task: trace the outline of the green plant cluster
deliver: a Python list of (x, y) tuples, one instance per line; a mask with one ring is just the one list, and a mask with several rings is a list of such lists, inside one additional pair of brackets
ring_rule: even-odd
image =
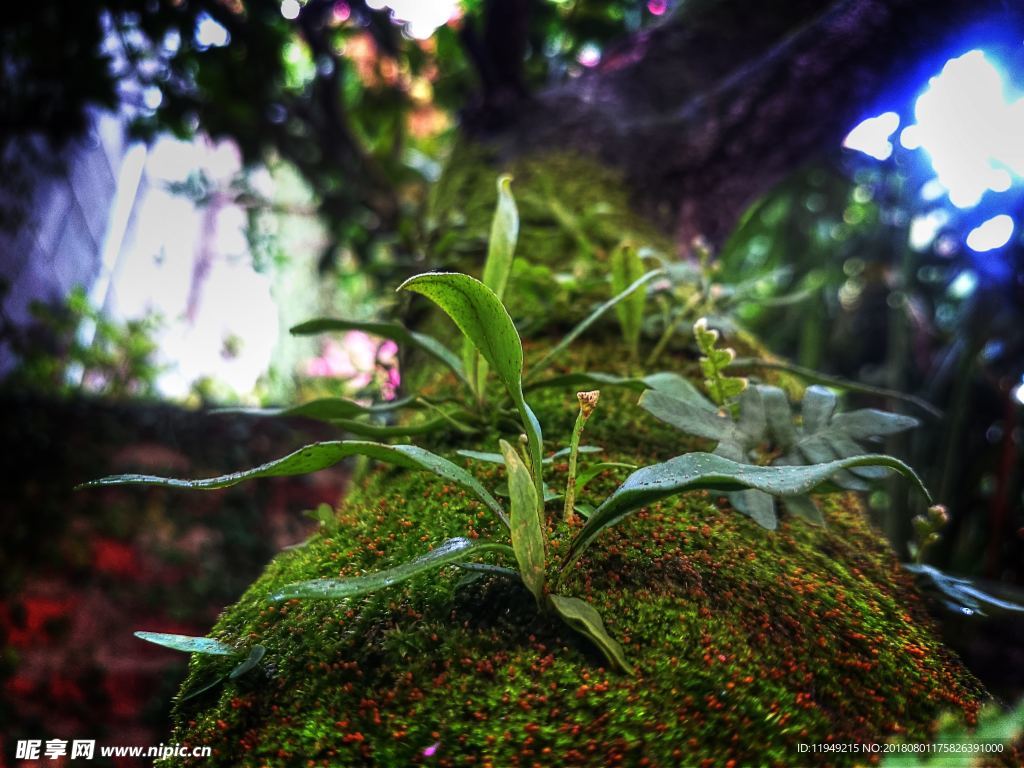
[[(722, 450), (743, 431), (744, 449), (764, 436), (743, 424), (753, 418), (750, 406), (739, 405), (740, 428), (718, 412), (683, 378), (667, 371), (630, 379), (602, 373), (576, 372), (573, 382), (647, 390), (641, 402), (698, 407), (687, 417), (718, 425), (720, 433), (689, 429), (703, 436), (727, 436), (716, 453), (690, 452), (637, 469), (595, 507), (577, 507), (574, 496), (586, 481), (608, 466), (596, 465), (577, 476), (582, 429), (598, 404), (599, 390), (579, 393), (580, 411), (568, 446), (569, 468), (565, 494), (551, 492), (544, 471), (555, 457), (546, 457), (542, 427), (525, 393), (567, 383), (566, 375), (542, 379), (536, 377), (565, 354), (570, 344), (607, 311), (615, 308), (628, 345), (635, 351), (645, 302), (631, 300), (649, 282), (665, 273), (661, 268), (643, 273), (627, 247), (620, 250), (613, 280), (615, 295), (583, 320), (525, 374), (522, 340), (501, 298), (511, 272), (519, 223), (508, 177), (498, 179), (498, 200), (482, 282), (462, 273), (431, 272), (412, 277), (398, 288), (430, 299), (455, 323), (464, 337), (461, 357), (440, 341), (394, 322), (363, 323), (341, 320), (316, 320), (298, 327), (298, 334), (358, 328), (416, 347), (450, 369), (467, 394), (460, 399), (413, 396), (375, 407), (339, 399), (321, 400), (274, 413), (321, 418), (362, 436), (387, 437), (447, 430), (466, 433), (512, 432), (516, 440), (499, 439), (499, 454), (478, 456), (505, 466), (507, 503), (501, 503), (480, 479), (447, 458), (421, 447), (362, 440), (319, 442), (259, 467), (202, 481), (125, 474), (94, 481), (89, 486), (147, 484), (200, 489), (223, 488), (248, 479), (309, 473), (358, 455), (414, 471), (430, 473), (474, 495), (508, 531), (505, 540), (453, 536), (413, 560), (386, 569), (352, 577), (310, 580), (285, 586), (273, 595), (274, 601), (351, 598), (369, 594), (452, 564), (488, 566), (476, 560), (483, 554), (497, 555), (505, 563), (496, 567), (516, 577), (533, 596), (538, 607), (557, 616), (596, 645), (611, 666), (629, 674), (634, 671), (621, 644), (609, 634), (598, 611), (579, 595), (562, 591), (572, 566), (601, 533), (652, 503), (690, 490), (724, 491), (736, 499), (804, 499), (812, 490), (833, 490), (846, 472), (886, 467), (906, 475), (930, 499), (915, 472), (895, 458), (852, 450), (812, 453), (804, 442), (785, 446), (793, 452), (798, 446), (811, 463), (790, 461), (764, 466), (750, 463), (746, 450)], [(747, 381), (724, 374), (735, 354), (716, 348), (717, 334), (700, 321), (694, 328), (709, 395), (726, 410), (739, 394), (768, 392), (783, 403), (771, 411), (790, 427), (788, 406), (780, 390), (745, 389)], [(572, 532), (561, 557), (553, 557), (545, 505), (562, 498), (564, 521)], [(429, 417), (390, 427), (373, 422), (374, 415), (405, 408), (421, 410)], [(182, 639), (148, 635), (147, 639), (181, 649)], [(503, 387), (501, 396), (486, 389), (490, 372)], [(585, 524), (573, 531), (577, 511), (587, 517)], [(805, 431), (815, 433), (805, 405)], [(205, 645), (198, 640), (187, 649), (203, 652)], [(773, 525), (739, 505), (767, 528)], [(874, 418), (889, 424), (884, 413)]]
[[(31, 306), (32, 324), (22, 329), (0, 314), (0, 340), (8, 345), (17, 356), (17, 363), (3, 383), (8, 387), (50, 394), (68, 395), (77, 392), (91, 392), (115, 398), (153, 396), (160, 367), (156, 360), (157, 347), (153, 336), (161, 321), (154, 317), (120, 323), (112, 320), (91, 305), (84, 290), (76, 286), (62, 304), (56, 306), (37, 301)], [(0, 285), (0, 298), (7, 291)]]

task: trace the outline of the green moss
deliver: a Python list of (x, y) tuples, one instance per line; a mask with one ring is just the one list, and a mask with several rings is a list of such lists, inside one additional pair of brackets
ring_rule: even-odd
[[(212, 746), (215, 756), (195, 761), (203, 766), (378, 765), (790, 765), (816, 757), (798, 754), (797, 744), (829, 741), (874, 742), (896, 735), (926, 741), (935, 715), (950, 707), (971, 721), (985, 693), (941, 643), (900, 566), (851, 495), (826, 499), (826, 529), (785, 517), (779, 531), (770, 534), (707, 493), (693, 493), (657, 504), (605, 533), (569, 573), (561, 591), (591, 600), (638, 670), (636, 678), (612, 673), (594, 647), (548, 615), (539, 614), (525, 587), (507, 578), (449, 569), (367, 597), (343, 602), (271, 601), (284, 583), (377, 570), (421, 554), (450, 536), (506, 537), (481, 504), (432, 476), (378, 468), (356, 483), (338, 511), (338, 530), (278, 556), (238, 603), (225, 612), (212, 634), (239, 647), (259, 642), (267, 646), (266, 674), (248, 676), (177, 707), (175, 742)], [(703, 446), (658, 423), (635, 405), (636, 393), (607, 390), (587, 428), (585, 442), (606, 447), (600, 459), (645, 464)], [(566, 445), (577, 408), (574, 392), (545, 390), (529, 397), (544, 426), (548, 451)], [(626, 356), (617, 343), (576, 345), (572, 368), (622, 372)], [(491, 209), (469, 193), (482, 174), (471, 174), (440, 189), (434, 206), (449, 211), (472, 204), (468, 219), (478, 220)], [(195, 656), (184, 690), (199, 686), (226, 668), (222, 659)], [(613, 469), (588, 485), (582, 500), (597, 502), (623, 479), (622, 471)], [(553, 503), (550, 512), (553, 558), (566, 548), (569, 534)], [(466, 461), (490, 488), (502, 479), (495, 466)], [(555, 464), (545, 478), (555, 488), (565, 482), (566, 464)], [(453, 450), (458, 438), (451, 435), (431, 442), (433, 448)], [(472, 441), (472, 447), (494, 450), (498, 435)], [(520, 192), (525, 232), (532, 231), (531, 211)], [(829, 754), (830, 765), (852, 757)]]
[[(214, 746), (212, 765), (364, 764), (403, 765), (423, 762), (422, 750), (440, 742), (434, 760), (438, 765), (638, 764), (643, 756), (655, 764), (793, 764), (799, 742), (878, 741), (894, 734), (925, 740), (935, 714), (951, 706), (972, 717), (983, 692), (939, 643), (891, 553), (866, 523), (853, 497), (828, 497), (826, 530), (788, 519), (777, 534), (767, 533), (711, 496), (695, 493), (656, 506), (604, 535), (571, 573), (564, 590), (594, 602), (640, 672), (636, 679), (609, 672), (597, 651), (548, 616), (538, 614), (526, 589), (500, 577), (476, 577), (455, 569), (347, 603), (272, 602), (269, 597), (285, 582), (378, 569), (419, 554), (453, 535), (503, 536), (479, 503), (431, 476), (380, 469), (367, 476), (339, 509), (340, 531), (331, 538), (316, 537), (302, 548), (283, 553), (217, 625), (214, 636), (239, 645), (263, 642), (273, 671), (267, 678), (240, 681), (178, 708), (177, 740)], [(649, 462), (692, 448), (631, 405), (632, 397), (608, 392), (588, 428), (588, 440), (605, 446), (616, 461)], [(567, 392), (533, 399), (548, 430), (549, 448), (559, 447), (575, 414)], [(186, 689), (211, 677), (221, 662), (196, 656)], [(595, 502), (621, 479), (609, 471), (585, 491)], [(499, 479), (492, 465), (467, 464), (492, 483)], [(565, 465), (555, 465), (548, 481), (557, 487), (564, 479)], [(552, 530), (559, 548), (565, 546), (565, 530)]]

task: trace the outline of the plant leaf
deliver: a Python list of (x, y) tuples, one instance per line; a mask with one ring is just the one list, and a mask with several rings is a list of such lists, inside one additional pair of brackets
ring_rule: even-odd
[[(503, 175), (497, 179), (497, 203), (492, 221), (487, 257), (484, 267), (482, 282), (493, 291), (499, 300), (503, 299), (505, 290), (512, 267), (519, 228), (518, 210), (510, 188), (511, 176)], [(464, 342), (463, 353), (463, 360), (474, 389), (479, 399), (483, 400), (489, 368), (488, 364), (468, 339)]]
[(439, 341), (428, 335), (412, 331), (400, 323), (392, 321), (358, 321), (330, 318), (317, 318), (300, 324), (290, 329), (292, 335), (313, 335), (321, 333), (359, 330), (409, 346), (417, 348), (438, 360), (450, 369), (468, 386), (469, 382), (462, 364), (456, 355)]
[(351, 456), (362, 455), (403, 468), (419, 471), (427, 471), (471, 491), (504, 522), (508, 522), (501, 506), (487, 490), (468, 472), (452, 462), (417, 446), (409, 445), (393, 445), (363, 441), (329, 441), (308, 445), (280, 459), (272, 461), (255, 468), (206, 479), (182, 479), (136, 474), (128, 474), (106, 477), (83, 484), (77, 488), (102, 487), (120, 485), (151, 485), (190, 489), (211, 490), (229, 487), (246, 480), (264, 477), (280, 477), (307, 474), (330, 467)]
[(511, 318), (499, 299), (489, 287), (469, 276), (458, 273), (435, 273), (416, 275), (400, 285), (399, 290), (408, 290), (421, 294), (435, 303), (450, 316), (466, 337), (470, 339), (503, 383), (520, 413), (529, 442), (531, 460), (537, 471), (534, 477), (538, 496), (542, 496), (539, 467), (542, 459), (542, 434), (539, 422), (525, 400), (522, 387), (523, 369), (523, 352), (520, 338)]
[(488, 246), (488, 253), (483, 272), (483, 283), (489, 287), (499, 299), (503, 299), (504, 293), (513, 263), (519, 228), (519, 216), (515, 200), (511, 190), (511, 176), (503, 175), (497, 179), (497, 202), (492, 221)]
[(565, 561), (565, 566), (574, 561), (602, 530), (617, 523), (638, 508), (686, 491), (702, 489), (728, 491), (752, 488), (774, 495), (790, 496), (808, 493), (818, 486), (827, 483), (837, 472), (857, 466), (886, 466), (896, 470), (912, 480), (930, 504), (932, 498), (916, 473), (904, 463), (890, 456), (872, 454), (807, 466), (759, 466), (740, 463), (709, 453), (689, 453), (659, 464), (644, 467), (631, 474), (615, 492), (598, 507), (573, 541)]
[(806, 521), (815, 525), (824, 525), (825, 521), (821, 512), (811, 497), (807, 495), (782, 496), (782, 499), (790, 513), (803, 518)]
[(545, 566), (545, 536), (542, 509), (530, 472), (514, 448), (502, 439), (500, 445), (508, 475), (510, 502), (510, 526), (512, 545), (523, 581), (540, 605), (544, 592)]
[(741, 441), (744, 437), (730, 417), (719, 411), (708, 402), (698, 403), (687, 402), (654, 390), (647, 390), (641, 396), (638, 404), (656, 418), (688, 434), (717, 441), (734, 442)]
[(262, 645), (257, 644), (252, 647), (246, 659), (233, 669), (228, 676), (229, 679), (234, 680), (246, 674), (255, 668), (266, 653), (266, 648)]
[[(612, 291), (615, 295), (620, 294), (644, 275), (644, 264), (633, 244), (624, 242), (614, 249), (610, 257)], [(646, 302), (646, 292), (637, 290), (615, 305), (615, 311), (627, 346), (635, 356), (638, 347), (643, 321)]]
[(245, 415), (257, 417), (304, 417), (329, 422), (340, 419), (351, 419), (357, 417), (386, 413), (405, 408), (419, 408), (420, 404), (418, 397), (409, 397), (387, 402), (365, 406), (355, 401), (344, 398), (328, 397), (313, 400), (309, 402), (286, 408), (218, 408), (210, 412), (220, 414)]
[(549, 599), (551, 605), (560, 616), (571, 628), (590, 639), (600, 650), (612, 667), (625, 672), (630, 675), (635, 675), (635, 671), (626, 658), (621, 644), (609, 635), (597, 610), (581, 599), (574, 597), (550, 594)]
[(142, 640), (171, 649), (188, 653), (197, 653), (211, 655), (234, 656), (240, 654), (235, 649), (219, 641), (210, 638), (144, 631), (137, 631), (133, 635)]
[[(917, 426), (919, 422), (911, 417), (868, 409), (845, 413), (836, 413), (837, 399), (834, 393), (823, 387), (815, 385), (807, 388), (802, 403), (802, 426), (794, 427), (790, 418), (782, 417), (779, 402), (786, 399), (778, 388), (763, 386), (756, 387), (780, 413), (777, 417), (770, 415), (769, 421), (775, 442), (786, 452), (777, 463), (786, 464), (819, 463), (866, 454), (857, 441), (889, 435)], [(866, 490), (871, 487), (858, 478), (875, 479), (887, 475), (885, 468), (861, 467), (835, 477), (836, 481), (841, 487), (851, 490)]]
[(583, 333), (606, 312), (647, 283), (655, 278), (665, 274), (664, 270), (659, 268), (648, 272), (635, 281), (621, 292), (602, 304), (569, 332), (556, 346), (549, 350), (531, 370), (531, 378), (536, 375), (545, 368), (555, 359), (578, 337)]
[(415, 559), (392, 568), (357, 577), (313, 580), (287, 585), (271, 598), (276, 601), (298, 598), (305, 599), (338, 599), (366, 594), (403, 582), (420, 574), (436, 570), (445, 565), (459, 562), (475, 555), (493, 551), (513, 554), (509, 546), (492, 542), (459, 537), (448, 539), (433, 550)]
[(1024, 605), (999, 598), (980, 589), (970, 579), (953, 576), (926, 564), (904, 564), (905, 570), (925, 579), (945, 597), (947, 606), (959, 613), (986, 615), (982, 607), (987, 607), (1015, 613), (1024, 612)]
[(602, 389), (608, 387), (622, 387), (641, 392), (651, 389), (666, 393), (687, 401), (693, 400), (708, 402), (700, 392), (688, 380), (677, 374), (668, 372), (660, 372), (640, 377), (627, 377), (601, 372), (575, 372), (548, 378), (525, 385), (525, 391), (547, 388), (563, 388), (575, 391), (583, 389)]
[[(471, 459), (484, 462), (504, 465), (504, 458), (500, 453), (485, 452), (470, 450), (458, 450), (455, 454)], [(549, 465), (559, 458), (566, 457), (571, 450), (567, 447), (555, 452), (542, 460), (542, 465)], [(589, 445), (579, 446), (578, 454), (594, 454), (603, 452), (605, 450), (599, 446)]]
[(736, 491), (728, 494), (729, 503), (738, 511), (750, 517), (759, 525), (768, 530), (775, 530), (777, 526), (777, 518), (774, 499), (771, 495), (755, 489), (750, 489), (742, 491)]

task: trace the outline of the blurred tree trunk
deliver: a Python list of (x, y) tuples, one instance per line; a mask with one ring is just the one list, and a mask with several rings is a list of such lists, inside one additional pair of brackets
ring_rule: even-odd
[[(916, 87), (954, 51), (953, 46), (970, 47), (973, 30), (1022, 24), (1024, 10), (1018, 4), (996, 0), (800, 0), (755, 4), (745, 0), (687, 0), (664, 22), (607, 51), (598, 67), (560, 86), (516, 100), (521, 81), (511, 67), (488, 60), (477, 62), (484, 88), (480, 106), (466, 115), (467, 132), (495, 143), (508, 157), (548, 148), (571, 148), (593, 155), (624, 172), (643, 210), (676, 236), (683, 249), (698, 234), (717, 244), (729, 233), (745, 207), (784, 176), (824, 149), (835, 148), (858, 120), (885, 109), (880, 96)], [(492, 2), (494, 22), (511, 35), (527, 26), (509, 21), (509, 6)], [(510, 43), (490, 59), (520, 50)], [(505, 80), (495, 79), (494, 71), (513, 72)], [(514, 3), (525, 14), (528, 3)]]

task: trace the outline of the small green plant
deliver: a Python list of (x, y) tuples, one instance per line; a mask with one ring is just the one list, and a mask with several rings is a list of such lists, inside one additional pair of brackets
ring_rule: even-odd
[[(752, 438), (765, 432), (769, 409), (755, 412), (740, 405), (736, 423), (728, 409), (730, 398), (760, 396), (762, 388), (742, 389), (746, 382), (723, 374), (733, 355), (716, 347), (717, 334), (700, 327), (699, 340), (707, 385), (722, 408), (708, 402), (688, 381), (674, 374), (653, 374), (635, 378), (580, 372), (533, 383), (532, 389), (578, 382), (645, 390), (642, 402), (649, 411), (652, 402), (689, 406), (683, 424), (698, 424), (702, 436), (719, 438), (721, 451), (691, 453), (635, 471), (595, 509), (582, 509), (574, 500), (584, 485), (602, 469), (622, 464), (605, 463), (578, 471), (578, 455), (601, 449), (580, 445), (583, 429), (597, 404), (598, 391), (578, 394), (580, 411), (568, 448), (545, 458), (543, 429), (525, 396), (531, 387), (524, 371), (524, 353), (520, 334), (494, 288), (463, 273), (430, 272), (410, 278), (398, 290), (419, 294), (436, 304), (458, 327), (467, 346), (461, 360), (437, 340), (394, 323), (374, 325), (375, 331), (421, 349), (452, 370), (473, 395), (476, 411), (444, 410), (439, 417), (450, 428), (476, 418), (474, 429), (482, 429), (487, 410), (499, 413), (499, 433), (522, 435), (522, 453), (508, 440), (497, 438), (499, 454), (462, 451), (462, 455), (505, 465), (508, 504), (501, 503), (474, 475), (442, 456), (415, 445), (392, 445), (376, 441), (344, 440), (315, 443), (263, 466), (207, 479), (194, 480), (123, 474), (86, 483), (86, 487), (138, 484), (194, 489), (220, 489), (252, 478), (297, 475), (321, 470), (352, 456), (363, 456), (408, 470), (430, 473), (473, 494), (507, 530), (507, 539), (452, 538), (414, 559), (385, 570), (349, 578), (319, 579), (286, 585), (273, 596), (274, 600), (350, 598), (373, 592), (452, 565), (516, 575), (533, 596), (540, 612), (553, 614), (594, 643), (615, 669), (634, 672), (619, 643), (609, 634), (596, 610), (577, 596), (559, 593), (566, 570), (600, 533), (644, 505), (690, 490), (760, 493), (771, 503), (771, 494), (793, 499), (830, 483), (849, 469), (890, 467), (912, 478), (927, 498), (927, 491), (911, 469), (893, 457), (872, 455), (824, 456), (807, 466), (757, 466), (746, 461)], [(549, 549), (547, 503), (558, 499), (545, 482), (544, 468), (565, 454), (570, 466), (562, 512), (567, 521), (575, 511), (583, 511), (588, 520), (573, 538), (554, 584), (548, 578)], [(325, 418), (352, 431), (353, 418), (400, 406), (365, 406), (342, 400), (325, 400), (278, 412)], [(536, 374), (601, 314), (657, 276), (658, 270), (641, 275), (582, 322), (532, 368)], [(504, 266), (491, 272), (495, 287), (503, 287), (512, 237), (500, 230), (515, 218), (501, 183), (495, 234), (504, 243), (490, 251)], [(502, 385), (506, 401), (494, 398), (485, 410), (482, 372), (490, 371)], [(403, 425), (391, 429), (357, 421), (364, 428), (391, 436), (410, 433)], [(343, 321), (316, 321), (320, 327), (355, 327)], [(477, 561), (482, 555), (497, 556), (508, 565)], [(814, 436), (821, 430), (808, 428), (809, 410), (805, 404), (805, 433)], [(831, 409), (815, 419), (827, 425)], [(772, 420), (780, 418), (777, 402), (770, 411)], [(504, 404), (510, 403), (513, 418), (505, 418)], [(804, 443), (797, 441), (791, 451), (801, 450)], [(407, 397), (403, 405), (423, 400)]]
[[(707, 329), (703, 318), (694, 325), (694, 334), (702, 354), (700, 362), (711, 403), (694, 390), (684, 398), (652, 390), (641, 395), (640, 405), (653, 416), (687, 434), (716, 441), (715, 455), (740, 463), (782, 466), (814, 465), (870, 454), (860, 444), (912, 428), (918, 425), (917, 419), (873, 409), (864, 409), (847, 413), (836, 413), (838, 399), (831, 390), (817, 386), (807, 388), (802, 403), (802, 424), (796, 424), (786, 394), (778, 387), (763, 385), (748, 387), (745, 379), (726, 376), (723, 372), (733, 359), (732, 350), (716, 348), (718, 333)], [(774, 529), (777, 524), (775, 502), (769, 494), (756, 490), (745, 490), (728, 494), (733, 506), (766, 528)], [(859, 466), (849, 471), (838, 472), (832, 480), (837, 489), (867, 490), (866, 481), (879, 478), (887, 470), (874, 466)], [(813, 500), (805, 494), (783, 496), (787, 509), (811, 522), (821, 524), (822, 517)]]

